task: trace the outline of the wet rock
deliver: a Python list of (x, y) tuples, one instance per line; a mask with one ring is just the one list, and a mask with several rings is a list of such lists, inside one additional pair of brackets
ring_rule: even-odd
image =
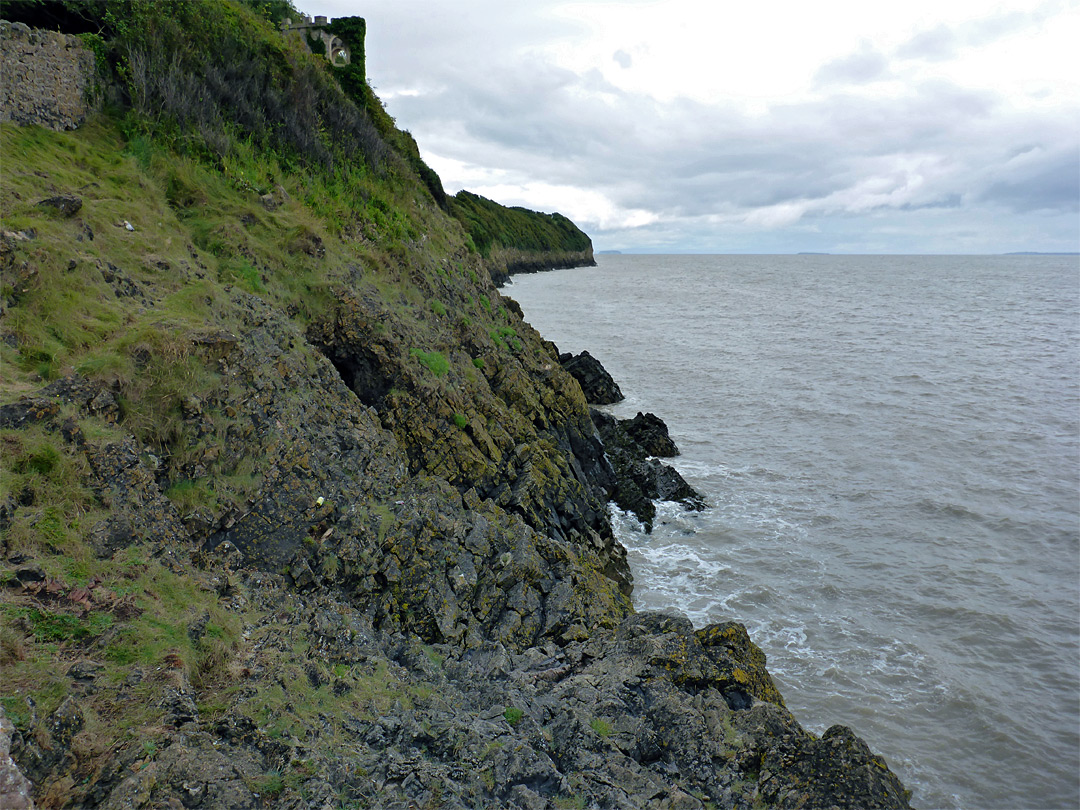
[(824, 807), (856, 810), (901, 807), (907, 805), (907, 792), (881, 758), (873, 755), (866, 743), (845, 726), (833, 725), (818, 740), (800, 738), (767, 750), (761, 761), (760, 796), (772, 805), (781, 808)]
[(671, 457), (679, 455), (679, 451), (675, 443), (671, 440), (667, 426), (660, 418), (653, 414), (638, 412), (634, 418), (629, 420), (622, 420), (621, 425), (633, 442), (648, 456), (663, 457)]
[[(650, 456), (646, 448), (653, 450), (664, 446), (660, 440), (666, 437), (666, 428), (658, 418), (640, 414), (632, 420), (620, 420), (610, 414), (593, 408), (590, 413), (602, 441), (615, 474), (616, 483), (611, 492), (611, 500), (622, 509), (634, 514), (647, 532), (651, 531), (656, 512), (655, 500), (678, 502), (688, 509), (699, 510), (707, 507), (704, 499), (671, 467)], [(646, 440), (642, 445), (628, 429), (628, 425), (634, 425), (634, 432)]]
[(613, 404), (621, 401), (624, 397), (618, 385), (602, 365), (585, 350), (578, 355), (567, 353), (559, 355), (559, 362), (579, 383), (588, 403), (595, 405)]

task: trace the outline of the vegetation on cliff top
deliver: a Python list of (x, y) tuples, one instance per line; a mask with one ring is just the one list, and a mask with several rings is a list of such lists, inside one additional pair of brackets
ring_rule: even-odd
[(571, 221), (559, 213), (545, 214), (518, 207), (506, 207), (468, 191), (461, 191), (451, 199), (450, 211), (464, 223), (473, 243), (483, 256), (489, 256), (493, 249), (501, 248), (535, 252), (551, 251), (568, 252), (591, 252), (591, 239)]

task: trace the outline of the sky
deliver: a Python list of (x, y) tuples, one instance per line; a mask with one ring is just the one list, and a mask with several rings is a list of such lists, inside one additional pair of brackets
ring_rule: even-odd
[(983, 253), (1080, 251), (1080, 0), (905, 0), (888, 4), (849, 0), (731, 2), (727, 0), (510, 0), (296, 0), (305, 13), (367, 18), (367, 78), (401, 128), (409, 130), (450, 194), (464, 188), (501, 203), (563, 213), (591, 235), (596, 250), (666, 253)]

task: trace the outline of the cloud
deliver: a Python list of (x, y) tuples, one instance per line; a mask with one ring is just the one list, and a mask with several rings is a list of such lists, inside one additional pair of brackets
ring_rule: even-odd
[(1043, 25), (1052, 14), (1061, 10), (1058, 3), (1045, 3), (1035, 11), (1002, 11), (949, 26), (942, 24), (919, 32), (896, 48), (896, 56), (905, 59), (918, 59), (936, 62), (946, 61), (955, 58), (963, 48), (977, 48), (989, 45), (1003, 38), (1014, 37), (1030, 29)]
[(955, 57), (959, 43), (958, 37), (953, 30), (942, 25), (930, 30), (920, 32), (896, 49), (897, 56), (904, 59), (920, 59), (930, 61), (945, 61)]
[[(1048, 91), (1038, 103), (1010, 99), (991, 83), (973, 84), (946, 70), (977, 41), (989, 45), (1008, 38), (1010, 24), (1041, 31), (1034, 16), (997, 15), (961, 25), (932, 25), (891, 42), (863, 39), (854, 51), (828, 60), (803, 79), (807, 90), (772, 99), (650, 93), (616, 83), (647, 69), (640, 43), (614, 39), (589, 66), (571, 69), (552, 55), (561, 47), (577, 47), (587, 32), (552, 14), (553, 4), (468, 3), (469, 10), (397, 0), (368, 8), (368, 69), (391, 114), (412, 133), (450, 191), (463, 187), (503, 202), (567, 214), (592, 235), (598, 248), (737, 250), (832, 250), (830, 241), (877, 250), (987, 250), (1008, 237), (1007, 249), (1075, 249), (1078, 190), (1076, 100), (1063, 98), (1052, 74), (1044, 78)], [(1023, 244), (1022, 228), (1029, 228), (1038, 244)]]
[(1077, 211), (1080, 207), (1080, 150), (1073, 148), (1048, 148), (1037, 145), (1025, 149), (1000, 165), (979, 193), (980, 199), (996, 203), (1017, 211)]
[(814, 78), (817, 85), (843, 84), (862, 84), (882, 78), (887, 74), (888, 61), (884, 55), (868, 43), (864, 43), (861, 49), (856, 53), (828, 62), (817, 71)]

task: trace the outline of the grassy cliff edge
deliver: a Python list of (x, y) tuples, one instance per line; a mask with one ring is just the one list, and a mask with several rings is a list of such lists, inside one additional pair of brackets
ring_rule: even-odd
[(104, 110), (70, 133), (4, 123), (0, 132), (0, 740), (11, 748), (0, 779), (44, 807), (358, 808), (365, 807), (907, 807), (904, 789), (882, 760), (844, 726), (812, 736), (786, 710), (758, 649), (736, 621), (696, 629), (681, 618), (633, 611), (627, 554), (612, 533), (606, 504), (615, 482), (580, 387), (492, 280), (491, 267), (538, 259), (553, 243), (529, 241), (538, 217), (558, 232), (561, 253), (592, 256), (588, 237), (559, 215), (502, 215), (503, 231), (481, 245), (455, 205), (492, 214), (491, 203), (469, 194), (441, 201), (410, 136), (397, 130), (368, 87), (342, 88), (326, 60), (276, 29), (282, 3), (71, 1), (64, 8), (92, 22)]

